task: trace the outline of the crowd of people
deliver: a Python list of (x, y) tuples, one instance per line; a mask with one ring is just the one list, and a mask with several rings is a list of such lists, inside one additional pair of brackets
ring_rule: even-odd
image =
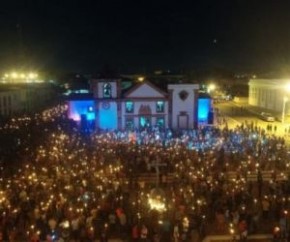
[[(106, 241), (110, 238), (119, 238), (126, 241), (200, 241), (208, 234), (230, 234), (246, 239), (248, 234), (261, 232), (271, 233), (273, 228), (275, 236), (288, 236), (289, 226), (290, 184), (288, 180), (290, 160), (284, 138), (272, 134), (252, 123), (238, 126), (234, 128), (202, 127), (192, 130), (175, 130), (155, 128), (143, 130), (120, 130), (105, 132), (82, 133), (76, 125), (65, 117), (65, 107), (59, 106), (31, 117), (14, 118), (0, 127), (1, 139), (0, 217), (1, 241)], [(267, 229), (260, 226), (266, 221), (272, 225)], [(270, 172), (270, 177), (265, 175), (265, 171)]]

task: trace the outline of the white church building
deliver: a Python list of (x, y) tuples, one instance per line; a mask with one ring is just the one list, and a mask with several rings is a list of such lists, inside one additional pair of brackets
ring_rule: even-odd
[(211, 100), (208, 96), (200, 98), (198, 84), (173, 84), (167, 85), (167, 90), (163, 90), (148, 81), (142, 81), (125, 90), (121, 88), (121, 79), (104, 79), (100, 78), (91, 80), (90, 85), (91, 91), (90, 95), (80, 95), (76, 97), (68, 99), (68, 117), (84, 126), (88, 126), (103, 130), (130, 129), (139, 129), (158, 126), (158, 127), (178, 129), (191, 129), (196, 127), (201, 124), (206, 125), (213, 122), (213, 116), (211, 110)]

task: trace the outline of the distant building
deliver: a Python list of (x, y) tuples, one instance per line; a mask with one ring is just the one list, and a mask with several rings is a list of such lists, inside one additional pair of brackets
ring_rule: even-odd
[(289, 80), (283, 79), (251, 79), (249, 82), (249, 104), (255, 106), (271, 110), (275, 112), (282, 112), (284, 107), (287, 115), (289, 109), (287, 103), (290, 99)]
[(91, 82), (91, 93), (74, 95), (69, 96), (68, 101), (68, 114), (69, 118), (74, 120), (84, 127), (95, 127), (102, 130), (129, 129), (152, 127), (157, 126), (166, 128), (183, 129), (187, 129), (196, 127), (200, 124), (209, 124), (213, 122), (211, 118), (211, 99), (208, 97), (203, 97), (203, 101), (199, 101), (199, 84), (171, 84), (167, 86), (167, 90), (161, 89), (150, 82), (145, 80), (138, 83), (124, 90), (121, 78), (106, 78), (94, 79)]
[(46, 83), (25, 83), (15, 84), (7, 83), (3, 84), (3, 82), (0, 86), (0, 117), (6, 117), (15, 115), (20, 114), (36, 112), (49, 105), (49, 104), (53, 99), (55, 97), (55, 93), (53, 88), (50, 84)]

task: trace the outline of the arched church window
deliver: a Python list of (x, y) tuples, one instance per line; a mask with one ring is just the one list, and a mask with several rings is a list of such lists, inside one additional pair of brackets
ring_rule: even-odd
[(107, 83), (106, 82), (103, 86), (103, 98), (111, 98), (112, 94), (112, 89), (111, 84)]

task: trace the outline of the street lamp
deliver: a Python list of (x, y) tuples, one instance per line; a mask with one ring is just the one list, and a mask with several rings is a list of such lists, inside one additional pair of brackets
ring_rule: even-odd
[(216, 88), (215, 84), (209, 84), (207, 88), (208, 93), (209, 93), (215, 90)]
[[(284, 96), (283, 101), (282, 113), (282, 117), (281, 122), (284, 123), (285, 121), (285, 115), (286, 103), (288, 100), (288, 96)], [(284, 91), (285, 89), (287, 93), (290, 93), (290, 83), (286, 83), (284, 86)]]
[(145, 78), (144, 76), (140, 76), (139, 78), (138, 76), (138, 81), (141, 82), (143, 82)]
[(285, 112), (286, 102), (288, 101), (288, 97), (284, 96), (283, 101), (282, 116), (282, 123), (284, 123), (285, 119)]

